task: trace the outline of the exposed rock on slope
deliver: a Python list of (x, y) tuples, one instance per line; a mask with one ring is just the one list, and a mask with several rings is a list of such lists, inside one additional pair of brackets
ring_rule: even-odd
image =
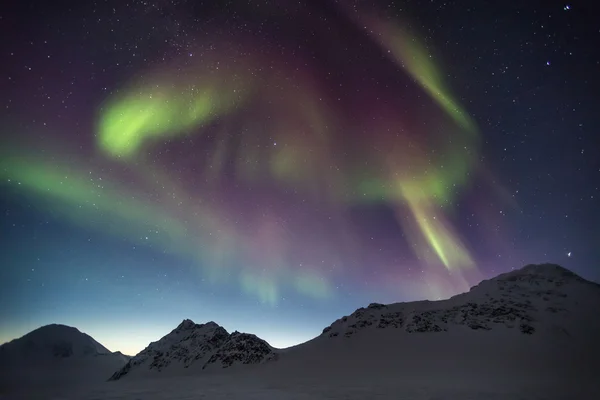
[(275, 351), (268, 343), (254, 335), (236, 332), (229, 334), (225, 329), (214, 322), (209, 322), (205, 324), (196, 324), (190, 320), (184, 320), (178, 327), (158, 341), (152, 343), (145, 349), (133, 358), (120, 370), (113, 374), (110, 380), (117, 380), (135, 371), (156, 371), (186, 369), (192, 366), (204, 369), (212, 367), (217, 368), (226, 368), (236, 364), (258, 364), (274, 359), (276, 355)]
[(244, 364), (257, 364), (267, 360), (271, 360), (276, 358), (276, 354), (268, 343), (252, 334), (240, 333), (236, 331), (230, 335), (227, 341), (219, 348), (217, 352), (213, 354), (203, 367), (204, 368), (212, 364), (225, 368), (237, 363)]
[(385, 305), (373, 303), (366, 308), (360, 308), (350, 315), (343, 317), (324, 329), (321, 336), (333, 338), (338, 337), (350, 337), (366, 329), (396, 329), (409, 333), (440, 332), (464, 328), (487, 331), (494, 329), (510, 328), (526, 335), (535, 334), (539, 329), (552, 330), (563, 335), (569, 335), (571, 330), (576, 331), (581, 327), (563, 323), (575, 314), (588, 312), (585, 303), (600, 304), (600, 285), (587, 281), (575, 274), (557, 265), (548, 264), (528, 266), (480, 283), (469, 291), (446, 300), (433, 302), (427, 301)]

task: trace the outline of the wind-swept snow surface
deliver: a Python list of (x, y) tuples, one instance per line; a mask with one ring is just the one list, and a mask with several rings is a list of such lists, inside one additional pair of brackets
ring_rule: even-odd
[(548, 400), (597, 399), (600, 392), (578, 386), (560, 388), (526, 385), (508, 381), (501, 384), (490, 384), (484, 380), (480, 382), (481, 375), (466, 377), (452, 382), (444, 375), (431, 374), (416, 381), (395, 375), (393, 371), (386, 372), (378, 371), (357, 378), (350, 376), (344, 378), (323, 376), (317, 380), (303, 380), (300, 376), (282, 380), (268, 374), (246, 371), (242, 373), (231, 372), (216, 374), (210, 373), (199, 376), (165, 377), (113, 381), (100, 384), (59, 389), (54, 391), (19, 393), (10, 396), (11, 399), (80, 400), (88, 399), (125, 400), (193, 400), (199, 399), (230, 400), (333, 400), (337, 399), (352, 400), (392, 400)]

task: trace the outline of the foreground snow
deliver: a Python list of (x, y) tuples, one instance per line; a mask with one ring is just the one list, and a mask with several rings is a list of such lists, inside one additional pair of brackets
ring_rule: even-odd
[[(507, 382), (485, 388), (475, 377), (471, 382), (460, 381), (452, 382), (444, 378), (437, 380), (408, 382), (401, 379), (392, 379), (387, 382), (377, 379), (373, 382), (354, 380), (342, 381), (336, 380), (331, 382), (296, 379), (292, 382), (280, 382), (236, 375), (207, 375), (200, 377), (177, 377), (109, 382), (83, 388), (58, 389), (10, 395), (10, 399), (54, 399), (69, 400), (82, 399), (133, 400), (232, 399), (263, 400), (344, 399), (349, 400), (358, 399), (451, 400), (498, 400), (502, 399), (521, 400), (589, 399), (600, 398), (600, 392), (578, 387), (536, 387)], [(0, 395), (0, 399), (8, 398)]]

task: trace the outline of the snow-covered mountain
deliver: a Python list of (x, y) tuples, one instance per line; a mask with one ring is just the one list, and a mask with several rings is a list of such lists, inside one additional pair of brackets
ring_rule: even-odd
[(324, 329), (322, 335), (329, 338), (343, 337), (347, 338), (366, 330), (393, 329), (408, 333), (443, 332), (465, 328), (484, 331), (509, 329), (527, 335), (551, 333), (562, 339), (573, 339), (591, 335), (600, 332), (600, 318), (595, 318), (600, 300), (600, 285), (587, 281), (563, 267), (551, 264), (529, 265), (521, 269), (500, 275), (492, 279), (483, 281), (467, 292), (442, 301), (425, 301), (393, 304), (387, 305), (372, 303), (366, 308), (360, 308), (350, 315), (343, 317)]
[(130, 358), (118, 352), (111, 352), (91, 337), (75, 328), (63, 325), (54, 324), (41, 327), (19, 338), (0, 346), (0, 390), (12, 387), (56, 385), (71, 382), (84, 382), (105, 380), (108, 376), (127, 362)]
[[(567, 380), (585, 380), (594, 370), (593, 365), (600, 356), (600, 319), (597, 313), (600, 308), (600, 285), (587, 281), (556, 264), (532, 265), (483, 281), (467, 292), (442, 301), (424, 301), (389, 304), (371, 304), (335, 321), (313, 340), (288, 349), (273, 349), (264, 341), (253, 335), (236, 333), (230, 334), (216, 323), (198, 324), (186, 319), (177, 328), (157, 342), (151, 344), (111, 378), (115, 381), (127, 374), (142, 376), (162, 371), (161, 376), (200, 375), (207, 369), (234, 374), (238, 377), (259, 374), (258, 379), (281, 381), (307, 380), (316, 384), (325, 377), (333, 382), (369, 376), (373, 382), (392, 378), (418, 380), (433, 376), (461, 381), (475, 375), (479, 381), (501, 380), (555, 383)], [(258, 368), (230, 370), (226, 367), (237, 364), (256, 364)]]
[(276, 359), (276, 351), (265, 341), (251, 334), (235, 332), (230, 334), (222, 327), (212, 321), (205, 324), (196, 324), (187, 318), (171, 332), (156, 342), (152, 343), (132, 359), (122, 368), (113, 374), (110, 380), (117, 380), (127, 375), (142, 375), (155, 372), (165, 372), (171, 375), (179, 373), (188, 368), (202, 370), (220, 368), (227, 368), (237, 364), (258, 364)]
[(600, 384), (597, 380), (597, 364), (600, 357), (600, 285), (587, 281), (556, 264), (532, 265), (483, 281), (467, 292), (442, 301), (424, 301), (390, 304), (371, 304), (335, 321), (313, 340), (283, 351), (274, 365), (266, 365), (262, 373), (275, 381), (288, 379), (306, 385), (321, 385), (325, 375), (330, 385), (341, 385), (345, 382), (360, 382), (366, 378), (374, 388), (397, 384), (428, 385), (432, 380), (439, 387), (459, 384), (466, 387), (507, 388), (533, 387), (555, 393), (593, 388), (600, 396)]
[(93, 356), (111, 354), (111, 352), (87, 334), (81, 332), (76, 328), (58, 324), (53, 324), (41, 327), (27, 334), (22, 337), (0, 346), (0, 358), (3, 360), (10, 359), (21, 362), (27, 362), (30, 358), (36, 361), (70, 357)]

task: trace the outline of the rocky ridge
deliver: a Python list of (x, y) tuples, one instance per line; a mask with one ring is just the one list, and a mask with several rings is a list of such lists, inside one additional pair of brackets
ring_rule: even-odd
[(117, 380), (135, 370), (147, 370), (159, 372), (168, 369), (180, 367), (186, 369), (192, 366), (201, 365), (201, 369), (214, 368), (227, 368), (237, 364), (258, 364), (275, 359), (277, 355), (274, 349), (265, 341), (252, 334), (234, 332), (230, 334), (222, 327), (212, 321), (205, 324), (196, 324), (187, 318), (178, 327), (158, 341), (151, 344), (128, 362), (123, 368), (113, 374), (109, 380)]
[[(587, 281), (570, 271), (555, 264), (543, 264), (539, 265), (529, 265), (517, 270), (502, 274), (492, 279), (483, 281), (467, 292), (442, 301), (425, 301), (385, 305), (374, 303), (365, 308), (360, 308), (350, 315), (343, 317), (324, 329), (321, 336), (330, 338), (343, 337), (348, 338), (364, 330), (394, 329), (408, 333), (442, 332), (464, 328), (483, 331), (506, 328), (515, 330), (525, 335), (532, 335), (549, 320), (556, 320), (556, 314), (565, 316), (578, 305), (574, 303), (578, 288), (583, 287), (589, 289), (600, 301), (600, 285)], [(569, 335), (565, 328), (559, 328), (563, 334)]]

